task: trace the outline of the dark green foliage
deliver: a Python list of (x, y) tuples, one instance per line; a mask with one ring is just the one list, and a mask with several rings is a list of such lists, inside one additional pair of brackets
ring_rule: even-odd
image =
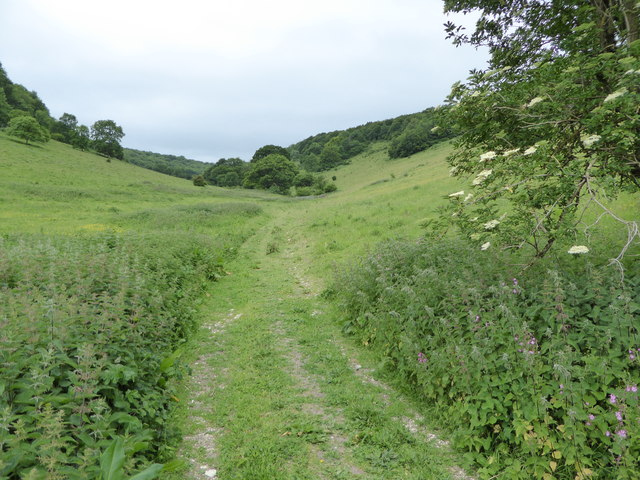
[(252, 163), (269, 155), (276, 154), (281, 155), (287, 158), (287, 159), (291, 159), (291, 155), (287, 149), (283, 147), (274, 145), (265, 145), (257, 150), (254, 154), (251, 160)]
[[(435, 109), (430, 108), (422, 112), (377, 122), (372, 122), (345, 130), (319, 134), (308, 138), (289, 147), (293, 159), (299, 162), (303, 168), (309, 171), (325, 171), (340, 165), (349, 163), (349, 159), (363, 152), (375, 142), (392, 140), (403, 135), (409, 130), (415, 131), (397, 142), (411, 144), (411, 148), (401, 147), (402, 152), (413, 150), (410, 154), (423, 150), (435, 143), (453, 136), (451, 131), (444, 129), (436, 133), (431, 131), (437, 114)], [(414, 140), (415, 136), (420, 137), (419, 141)], [(426, 135), (428, 141), (423, 140)]]
[(434, 125), (433, 121), (426, 121), (414, 121), (409, 124), (403, 132), (392, 140), (389, 145), (388, 152), (390, 158), (401, 158), (409, 156), (424, 150), (450, 136), (446, 131)]
[[(209, 167), (210, 163), (201, 162), (196, 160), (188, 159), (183, 156), (178, 156), (166, 154), (162, 154), (126, 148), (124, 150), (124, 160), (135, 165), (169, 175), (187, 179), (191, 179), (196, 175), (204, 174), (205, 170)], [(209, 178), (205, 177), (211, 184), (215, 185), (216, 183), (211, 182)]]
[(14, 84), (8, 77), (0, 63), (0, 127), (6, 126), (12, 117), (28, 115), (36, 119), (40, 125), (48, 129), (51, 127), (53, 121), (46, 106), (38, 96), (36, 92), (30, 92), (26, 88), (19, 84)]
[(223, 158), (205, 170), (204, 175), (205, 179), (212, 185), (224, 187), (234, 187), (242, 185), (242, 180), (250, 165), (239, 158), (224, 159)]
[(6, 130), (7, 134), (24, 140), (26, 144), (33, 142), (47, 142), (50, 138), (49, 132), (39, 124), (35, 118), (23, 115), (11, 119)]
[(193, 177), (193, 185), (196, 186), (203, 187), (207, 185), (207, 183), (203, 175), (197, 175)]
[(295, 188), (294, 192), (295, 196), (313, 196), (336, 191), (338, 187), (333, 183), (329, 183), (323, 176), (304, 171), (301, 171), (294, 179), (293, 185)]
[(463, 243), (449, 240), (446, 244), (426, 241), (416, 243), (394, 242), (383, 245), (359, 265), (338, 275), (332, 290), (338, 293), (345, 312), (345, 330), (378, 350), (388, 366), (413, 387), (416, 393), (454, 434), (454, 443), (478, 464), (480, 478), (552, 479), (596, 478), (636, 479), (640, 454), (640, 412), (637, 389), (640, 383), (639, 366), (640, 267), (630, 264), (622, 284), (618, 273), (594, 268), (582, 257), (536, 265), (524, 274), (508, 264), (514, 260), (478, 250)]
[(71, 145), (77, 134), (78, 126), (77, 118), (73, 115), (68, 113), (64, 113), (59, 120), (54, 122), (51, 130), (55, 139)]
[(313, 185), (315, 180), (316, 176), (309, 172), (303, 171), (294, 177), (293, 185), (296, 187), (307, 187)]
[(110, 158), (124, 159), (124, 152), (120, 142), (125, 135), (121, 127), (111, 120), (99, 120), (94, 123), (91, 128), (91, 132), (92, 146), (97, 152)]
[(90, 132), (88, 127), (84, 125), (79, 125), (72, 136), (70, 142), (73, 147), (79, 149), (83, 151), (88, 149), (91, 143), (90, 136)]
[(297, 164), (282, 155), (276, 154), (272, 154), (258, 160), (250, 165), (249, 169), (245, 176), (243, 184), (246, 188), (255, 188), (274, 191), (274, 193), (287, 194), (289, 189), (293, 184), (294, 179), (299, 172), (299, 168)]
[(169, 379), (184, 374), (176, 353), (194, 326), (194, 307), (208, 281), (221, 275), (220, 253), (209, 235), (173, 233), (167, 232), (142, 238), (112, 234), (95, 237), (40, 238), (23, 236), (0, 241), (0, 403), (0, 420), (5, 427), (0, 429), (0, 477), (18, 479), (33, 469), (48, 478), (85, 479), (99, 477), (98, 458), (116, 436), (126, 436), (127, 449), (135, 459), (127, 464), (127, 470), (167, 454), (169, 445), (177, 439), (177, 432), (167, 422), (177, 399)]
[(2, 88), (0, 88), (0, 128), (7, 125), (11, 117), (11, 107), (8, 102), (6, 98), (6, 94)]

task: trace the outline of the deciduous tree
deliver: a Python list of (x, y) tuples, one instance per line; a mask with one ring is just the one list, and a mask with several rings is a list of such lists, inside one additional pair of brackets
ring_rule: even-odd
[(11, 119), (7, 129), (7, 133), (12, 136), (23, 139), (27, 145), (31, 142), (47, 142), (50, 138), (49, 134), (38, 122), (35, 118), (28, 116), (19, 116)]
[(124, 135), (123, 129), (111, 120), (99, 120), (94, 123), (91, 128), (91, 138), (93, 142), (93, 147), (98, 152), (109, 157), (114, 157), (122, 160), (124, 156), (124, 151), (120, 144), (120, 142)]
[[(469, 176), (470, 184), (466, 192), (451, 193), (453, 220), (469, 235), (485, 247), (498, 244), (508, 248), (532, 247), (535, 256), (542, 257), (563, 237), (570, 241), (589, 226), (582, 223), (586, 209), (595, 207), (619, 220), (627, 228), (628, 242), (614, 261), (619, 261), (627, 248), (638, 239), (638, 221), (620, 219), (606, 203), (624, 190), (637, 192), (640, 186), (640, 44), (638, 37), (639, 3), (626, 1), (586, 0), (550, 1), (532, 0), (480, 1), (476, 0), (445, 0), (445, 9), (449, 12), (479, 11), (480, 16), (472, 34), (450, 22), (445, 26), (454, 43), (488, 47), (491, 54), (490, 67), (482, 71), (474, 70), (466, 82), (454, 84), (449, 100), (452, 107), (445, 121), (455, 125), (461, 133), (456, 142), (457, 150), (450, 158), (452, 174)], [(507, 210), (499, 208), (499, 200), (508, 200), (512, 206)]]

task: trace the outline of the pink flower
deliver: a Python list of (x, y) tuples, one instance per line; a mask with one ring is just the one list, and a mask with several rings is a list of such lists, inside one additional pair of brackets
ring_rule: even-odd
[(615, 404), (617, 403), (617, 399), (616, 395), (610, 393), (609, 400), (611, 404)]
[(615, 414), (616, 417), (619, 422), (622, 422), (623, 420), (622, 412), (621, 411), (617, 411)]
[(616, 435), (617, 435), (621, 438), (626, 438), (627, 436), (627, 431), (623, 429), (616, 431)]

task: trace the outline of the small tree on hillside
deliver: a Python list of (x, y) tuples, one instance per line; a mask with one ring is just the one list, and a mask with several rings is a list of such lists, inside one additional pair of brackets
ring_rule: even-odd
[(294, 179), (299, 171), (298, 165), (284, 156), (276, 154), (271, 154), (251, 164), (243, 183), (246, 188), (255, 188), (268, 190), (275, 189), (280, 193), (285, 194), (292, 185)]
[(49, 132), (42, 128), (35, 118), (28, 116), (19, 116), (10, 120), (9, 125), (7, 129), (7, 133), (12, 136), (23, 139), (27, 145), (31, 142), (46, 142), (50, 139)]
[(101, 120), (95, 122), (91, 128), (91, 137), (93, 141), (93, 147), (97, 152), (107, 156), (108, 157), (114, 157), (120, 159), (124, 159), (124, 151), (120, 143), (121, 139), (125, 136), (123, 129), (111, 120)]

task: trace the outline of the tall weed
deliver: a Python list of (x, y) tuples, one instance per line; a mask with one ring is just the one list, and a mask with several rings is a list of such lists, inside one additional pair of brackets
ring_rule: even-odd
[(407, 382), (441, 422), (453, 432), (454, 443), (475, 461), (483, 478), (535, 479), (638, 479), (640, 451), (640, 412), (638, 398), (640, 343), (640, 270), (636, 264), (628, 267), (624, 284), (620, 284), (620, 277), (590, 265), (586, 258), (572, 258), (562, 264), (542, 263), (523, 273), (508, 264), (508, 258), (474, 249), (459, 241), (447, 244), (426, 241), (385, 243), (364, 260), (338, 274), (330, 291), (337, 294), (346, 313), (345, 330), (379, 351), (393, 371)]
[(177, 433), (167, 420), (177, 399), (170, 380), (183, 374), (184, 368), (175, 362), (176, 352), (194, 326), (196, 304), (206, 283), (223, 273), (219, 253), (213, 250), (212, 240), (204, 236), (165, 233), (141, 236), (106, 235), (65, 238), (19, 236), (0, 239), (0, 478), (86, 479), (100, 477), (99, 455), (117, 438), (124, 438), (130, 459), (124, 467), (130, 473), (150, 461), (168, 456)]

